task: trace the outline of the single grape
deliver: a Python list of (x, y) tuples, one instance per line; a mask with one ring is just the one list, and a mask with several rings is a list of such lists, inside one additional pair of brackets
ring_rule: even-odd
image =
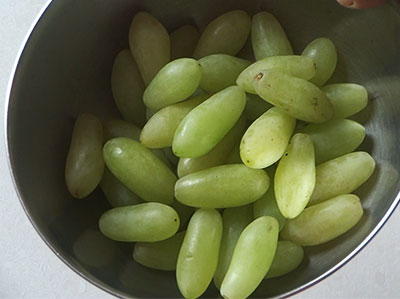
[(316, 185), (312, 196), (310, 200), (310, 205), (315, 204), (339, 195), (353, 192), (355, 190), (365, 182), (366, 182), (373, 173), (375, 168), (375, 161), (367, 152), (354, 152), (323, 163), (317, 166), (316, 171)]
[(113, 240), (131, 242), (152, 242), (164, 240), (173, 236), (178, 230), (180, 223), (179, 217), (174, 209), (166, 205), (158, 203), (144, 203), (141, 204), (130, 206), (114, 208), (102, 214), (99, 221), (99, 226), (100, 230), (104, 235)]
[(303, 51), (302, 55), (312, 58), (315, 63), (317, 72), (316, 74), (310, 81), (318, 86), (323, 86), (329, 79), (332, 75), (336, 67), (337, 61), (337, 55), (336, 48), (334, 44), (330, 39), (326, 38), (318, 38), (311, 42)]
[(182, 101), (190, 97), (197, 89), (200, 83), (202, 76), (202, 70), (198, 61), (190, 58), (180, 58), (169, 63), (163, 67), (149, 84), (143, 94), (143, 100), (146, 106), (152, 109), (158, 110), (169, 105)]
[(361, 144), (365, 137), (365, 128), (360, 124), (354, 121), (345, 119), (335, 119), (322, 124), (311, 124), (299, 130), (301, 132), (310, 136), (313, 141), (315, 149), (315, 155), (317, 164), (333, 159), (348, 153), (352, 152)]
[(168, 33), (162, 24), (155, 18), (147, 12), (139, 12), (134, 17), (131, 24), (129, 32), (129, 43), (131, 51), (139, 69), (146, 86), (150, 83), (162, 67), (170, 61), (170, 38)]
[(76, 120), (72, 134), (71, 142), (65, 166), (65, 179), (68, 190), (73, 197), (81, 199), (92, 193), (99, 183), (103, 175), (104, 169), (104, 162), (102, 156), (103, 134), (102, 124), (98, 118), (90, 114), (81, 114)]
[(256, 120), (252, 123), (245, 133), (241, 141), (240, 150), (240, 155), (244, 164), (249, 167), (259, 169), (267, 167), (278, 161), (283, 155), (295, 127), (296, 120), (287, 114), (282, 109), (275, 107), (273, 107), (263, 114)]
[(125, 49), (116, 56), (113, 66), (111, 77), (111, 87), (114, 100), (119, 111), (125, 120), (135, 124), (141, 127), (145, 122), (145, 118), (146, 108), (142, 100), (142, 98), (145, 87), (140, 71), (129, 49)]
[(220, 292), (222, 297), (227, 298), (248, 298), (261, 282), (267, 273), (273, 261), (278, 243), (279, 227), (277, 220), (272, 217), (264, 216), (255, 220), (246, 227), (241, 234), (235, 247), (230, 265), (221, 286)]
[(223, 226), (221, 215), (214, 209), (199, 209), (192, 217), (189, 223), (178, 257), (176, 269), (176, 278), (179, 289), (185, 298), (195, 298), (199, 297), (205, 292), (213, 277), (217, 266), (221, 240), (222, 236)]
[(285, 240), (289, 240), (299, 245), (306, 246), (318, 245), (329, 241), (343, 234), (351, 229), (361, 218), (363, 214), (363, 209), (360, 203), (360, 199), (356, 195), (350, 194), (346, 194), (330, 199), (326, 201), (307, 208), (296, 218), (288, 220), (285, 226), (281, 232), (281, 237)]
[(285, 153), (279, 163), (275, 174), (274, 183), (274, 189), (277, 202), (279, 209), (283, 216), (290, 219), (296, 217), (301, 214), (301, 213), (307, 205), (314, 190), (316, 179), (316, 173), (314, 149), (313, 143), (311, 139), (307, 134), (297, 133), (291, 139)]
[(256, 91), (259, 96), (268, 102), (282, 109), (290, 115), (300, 120), (313, 123), (322, 123), (332, 118), (334, 113), (333, 108), (326, 95), (315, 85), (305, 80), (291, 76), (274, 69), (270, 69), (262, 71), (256, 76), (253, 84)]
[(248, 204), (257, 200), (266, 192), (269, 186), (269, 178), (266, 172), (262, 170), (251, 169), (241, 164), (232, 164), (219, 166), (199, 171), (188, 175), (178, 180), (175, 187), (175, 196), (177, 200), (186, 205), (194, 207), (209, 208), (223, 208), (240, 206)]
[(154, 201), (168, 204), (172, 203), (174, 196), (174, 186), (177, 179), (173, 172), (158, 158), (148, 149), (138, 142), (124, 137), (121, 137), (112, 139), (105, 144), (103, 152), (105, 162), (108, 168), (114, 175), (119, 180), (132, 191), (146, 201)]
[(266, 57), (276, 56), (283, 55), (293, 55), (293, 50), (284, 30), (278, 20), (270, 13), (264, 11), (260, 12), (253, 16), (251, 30), (251, 35), (254, 54), (256, 59), (260, 60)]
[(350, 116), (362, 110), (367, 106), (368, 102), (368, 93), (366, 89), (362, 86), (357, 84), (349, 83), (341, 83), (337, 84), (325, 85), (322, 89), (328, 97), (334, 108), (334, 119), (345, 118)]
[(228, 12), (221, 15), (209, 23), (202, 33), (194, 51), (194, 57), (198, 59), (213, 54), (221, 54), (236, 55), (245, 44), (250, 32), (251, 20), (249, 16), (245, 11), (239, 10), (234, 10), (229, 12)]
[(199, 157), (207, 153), (219, 143), (222, 139), (231, 129), (240, 117), (244, 109), (246, 101), (246, 96), (244, 91), (235, 86), (231, 86), (215, 94), (189, 112), (179, 125), (176, 130), (172, 145), (174, 154), (177, 156), (187, 158), (194, 158)]

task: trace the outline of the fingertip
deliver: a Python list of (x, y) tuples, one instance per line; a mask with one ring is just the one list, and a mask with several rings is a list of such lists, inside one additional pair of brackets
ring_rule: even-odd
[(355, 5), (354, 0), (337, 0), (337, 2), (343, 6), (347, 7), (348, 8), (353, 8), (354, 5), (354, 3)]
[(371, 8), (379, 5), (385, 2), (385, 0), (337, 0), (338, 3), (346, 7), (351, 8), (360, 9)]

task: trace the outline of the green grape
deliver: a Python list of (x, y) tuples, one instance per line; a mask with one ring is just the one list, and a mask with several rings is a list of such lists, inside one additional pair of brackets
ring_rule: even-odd
[(138, 242), (152, 242), (164, 240), (170, 238), (177, 232), (180, 223), (178, 215), (174, 209), (166, 205), (159, 203), (143, 203), (137, 205), (113, 208), (113, 209), (107, 211), (101, 215), (99, 222), (100, 231), (107, 237), (115, 241)]
[(264, 216), (269, 216), (274, 217), (278, 221), (279, 225), (279, 230), (283, 230), (282, 229), (286, 222), (286, 218), (282, 215), (277, 204), (274, 189), (274, 181), (275, 171), (274, 167), (270, 167), (266, 170), (270, 178), (270, 186), (265, 194), (261, 198), (254, 202), (253, 207), (253, 212), (254, 218), (258, 218)]
[(143, 128), (140, 137), (141, 143), (151, 148), (158, 148), (171, 147), (175, 132), (178, 126), (183, 119), (190, 111), (208, 98), (209, 94), (204, 94), (202, 95), (196, 96), (186, 101), (168, 106), (163, 108), (157, 112), (151, 117)]
[(139, 12), (134, 16), (129, 32), (129, 43), (131, 51), (139, 69), (146, 86), (150, 83), (162, 67), (170, 61), (170, 38), (168, 33), (161, 23), (155, 18), (147, 12)]
[(178, 213), (180, 220), (180, 226), (179, 230), (180, 230), (184, 229), (187, 225), (191, 217), (195, 211), (195, 209), (191, 207), (186, 206), (182, 204), (176, 200), (175, 199), (171, 205), (171, 207)]
[(279, 209), (283, 216), (290, 219), (298, 216), (304, 209), (307, 205), (314, 190), (316, 179), (316, 173), (314, 149), (312, 140), (307, 134), (297, 133), (291, 139), (285, 153), (279, 163), (275, 174), (274, 183), (274, 188), (276, 199)]
[(221, 244), (218, 262), (218, 266), (214, 275), (214, 283), (219, 290), (223, 280), (230, 264), (234, 249), (238, 239), (243, 230), (246, 228), (249, 223), (253, 221), (252, 208), (251, 204), (243, 207), (225, 209), (223, 213), (223, 231)]
[(234, 125), (240, 117), (244, 109), (246, 101), (246, 97), (245, 92), (238, 87), (233, 86), (225, 89), (215, 94), (189, 112), (179, 125), (175, 133), (172, 146), (174, 154), (179, 157), (192, 158), (199, 157), (207, 153), (218, 144)]
[(288, 75), (273, 69), (261, 71), (254, 80), (254, 87), (258, 95), (269, 103), (281, 108), (290, 115), (300, 120), (313, 123), (322, 123), (332, 118), (333, 114), (333, 108), (326, 95), (317, 87), (313, 84), (305, 80)]
[(367, 181), (374, 171), (375, 167), (375, 161), (367, 152), (354, 152), (329, 161), (328, 161), (317, 166), (316, 171), (316, 185), (309, 204), (315, 204), (339, 195), (353, 192), (355, 190), (365, 182)]
[(248, 121), (253, 121), (257, 119), (269, 109), (273, 106), (272, 105), (262, 99), (258, 96), (253, 94), (246, 94), (247, 98), (246, 106), (244, 112)]
[(204, 90), (212, 93), (217, 92), (228, 87), (236, 84), (236, 80), (240, 73), (251, 64), (249, 61), (232, 56), (224, 54), (215, 54), (207, 56), (200, 59), (199, 62), (202, 68), (203, 74), (202, 79), (200, 83), (200, 88)]
[(267, 190), (269, 186), (269, 178), (266, 172), (262, 170), (251, 169), (241, 164), (235, 164), (233, 165), (227, 165), (219, 166), (199, 171), (188, 175), (178, 180), (175, 187), (175, 196), (177, 200), (186, 205), (194, 207), (209, 208), (225, 208), (245, 205), (255, 201), (261, 197)]
[(292, 271), (298, 267), (302, 261), (304, 257), (304, 251), (302, 247), (292, 242), (288, 241), (279, 241), (277, 247), (276, 253), (274, 259), (270, 268), (265, 278), (273, 278), (282, 276)]
[(146, 108), (142, 100), (143, 93), (145, 89), (144, 83), (137, 65), (130, 50), (128, 49), (122, 51), (116, 56), (112, 70), (111, 79), (112, 94), (116, 105), (119, 111), (125, 120), (134, 123), (139, 126), (142, 126), (145, 122), (145, 114)]
[(318, 245), (329, 241), (343, 234), (351, 229), (361, 218), (363, 214), (363, 209), (360, 203), (360, 199), (356, 195), (350, 194), (345, 194), (307, 208), (297, 218), (288, 220), (281, 233), (283, 239), (292, 241), (303, 246), (307, 246)]
[(332, 120), (323, 124), (312, 124), (300, 130), (300, 132), (304, 133), (310, 136), (314, 143), (316, 162), (318, 164), (354, 151), (362, 142), (365, 137), (365, 128), (360, 124), (354, 121), (345, 119), (335, 119), (337, 120)]
[(279, 227), (277, 220), (272, 217), (264, 216), (255, 220), (246, 227), (241, 234), (234, 250), (233, 256), (226, 275), (221, 286), (220, 293), (223, 298), (248, 298), (262, 281), (267, 273), (274, 259), (278, 241)]
[(176, 168), (178, 164), (179, 160), (180, 159), (176, 156), (174, 154), (171, 147), (167, 147), (169, 148), (164, 148), (163, 151), (166, 157), (170, 163), (170, 164)]
[(211, 151), (204, 155), (200, 157), (196, 158), (181, 158), (179, 161), (177, 171), (179, 178), (198, 171), (220, 165), (224, 164), (226, 161), (228, 156), (232, 150), (234, 145), (239, 141), (243, 134), (245, 126), (245, 118), (242, 116), (237, 122), (234, 126), (229, 132)]
[(152, 242), (139, 242), (135, 244), (133, 253), (133, 257), (136, 262), (144, 266), (158, 270), (171, 271), (175, 271), (179, 252), (186, 232), (183, 231), (176, 234), (170, 238), (162, 241)]
[(105, 144), (103, 152), (104, 160), (107, 166), (117, 179), (118, 179), (133, 192), (142, 198), (143, 200), (160, 202), (168, 204), (173, 202), (174, 194), (174, 186), (177, 179), (173, 172), (159, 159), (148, 149), (143, 145), (133, 140), (122, 137), (112, 139)]
[(368, 93), (366, 89), (362, 86), (357, 84), (347, 83), (340, 83), (338, 84), (333, 84), (325, 86), (322, 89), (330, 100), (334, 109), (334, 118), (345, 118), (350, 116), (362, 110), (367, 106), (368, 102)]
[(195, 48), (200, 36), (200, 34), (197, 28), (191, 25), (184, 25), (171, 33), (170, 37), (171, 43), (171, 61), (180, 58), (187, 58), (192, 57)]
[(213, 54), (221, 54), (236, 55), (245, 44), (250, 32), (251, 20), (249, 16), (245, 11), (239, 10), (234, 10), (229, 12), (228, 12), (221, 15), (209, 23), (202, 33), (194, 51), (194, 57), (198, 59)]
[(215, 272), (217, 265), (220, 246), (222, 236), (223, 226), (221, 215), (215, 209), (199, 209), (192, 217), (189, 223), (178, 257), (176, 272), (177, 283), (180, 291), (185, 298), (195, 298), (199, 297), (205, 292), (211, 281)]
[(251, 28), (251, 36), (254, 53), (256, 60), (260, 60), (266, 57), (282, 55), (293, 55), (293, 50), (284, 30), (277, 19), (270, 13), (264, 11), (260, 12), (253, 16)]
[(202, 77), (202, 70), (198, 61), (190, 58), (180, 58), (169, 63), (162, 68), (157, 74), (147, 87), (143, 95), (143, 100), (146, 106), (152, 109), (156, 109), (157, 110), (172, 104), (183, 101), (189, 97), (195, 92), (199, 85)]
[(89, 195), (98, 185), (103, 175), (104, 169), (104, 164), (102, 156), (103, 133), (102, 124), (98, 118), (90, 114), (82, 114), (78, 116), (73, 129), (70, 147), (66, 161), (65, 170), (65, 180), (68, 190), (73, 197), (81, 199)]
[(275, 69), (292, 76), (307, 80), (311, 79), (315, 75), (316, 71), (314, 63), (312, 59), (307, 57), (295, 55), (289, 55), (287, 56), (280, 56), (268, 57), (258, 61), (252, 64), (242, 71), (236, 81), (237, 85), (249, 93), (256, 94), (256, 91), (253, 85), (254, 79), (261, 71), (271, 69)]
[(316, 67), (316, 74), (310, 81), (318, 86), (323, 86), (330, 78), (335, 70), (337, 62), (337, 55), (336, 48), (334, 44), (330, 39), (326, 38), (318, 38), (311, 42), (304, 50), (302, 54), (304, 56), (312, 58), (315, 63)]
[(117, 119), (112, 119), (107, 121), (103, 124), (104, 138), (104, 142), (106, 142), (111, 139), (113, 138), (120, 137), (126, 137), (135, 140), (139, 140), (140, 133), (140, 129), (136, 126), (133, 124), (126, 121), (121, 120)]
[(112, 207), (120, 207), (124, 206), (135, 205), (144, 202), (136, 194), (131, 191), (125, 186), (117, 179), (115, 177), (107, 168), (104, 173), (103, 177), (100, 183), (101, 190), (102, 190), (106, 197), (106, 198)]
[(255, 121), (250, 126), (245, 133), (241, 141), (240, 150), (241, 159), (246, 166), (259, 169), (268, 167), (280, 159), (284, 152), (295, 127), (296, 120), (277, 107), (273, 107), (266, 112)]
[(227, 161), (226, 159), (226, 164), (242, 164), (242, 161), (240, 155), (240, 143), (237, 143), (233, 148), (229, 155), (228, 156)]

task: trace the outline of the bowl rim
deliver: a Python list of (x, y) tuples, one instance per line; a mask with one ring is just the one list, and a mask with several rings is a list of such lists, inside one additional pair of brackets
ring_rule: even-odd
[[(19, 190), (11, 156), (10, 147), (10, 140), (8, 132), (9, 114), (9, 105), (11, 98), (14, 80), (18, 70), (19, 64), (31, 37), (35, 31), (37, 26), (42, 18), (53, 3), (53, 0), (47, 0), (35, 18), (21, 43), (15, 59), (9, 79), (5, 98), (4, 111), (4, 140), (6, 151), (6, 155), (8, 168), (14, 188), (20, 203), (28, 219), (40, 237), (44, 242), (59, 259), (78, 275), (93, 285), (111, 295), (122, 298), (135, 298), (124, 292), (107, 285), (90, 274), (88, 275), (79, 270), (62, 252), (58, 252), (56, 247), (45, 236), (35, 222), (30, 213), (29, 209), (25, 204), (24, 200)], [(302, 292), (322, 281), (340, 269), (356, 256), (374, 238), (391, 216), (400, 202), (400, 189), (395, 198), (382, 218), (375, 227), (364, 239), (358, 246), (354, 249), (341, 261), (328, 270), (309, 282), (294, 289), (273, 298), (287, 298)], [(391, 8), (397, 11), (397, 7), (389, 1)]]

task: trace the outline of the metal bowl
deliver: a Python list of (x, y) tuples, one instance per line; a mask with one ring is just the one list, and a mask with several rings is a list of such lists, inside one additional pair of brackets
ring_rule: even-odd
[[(186, 23), (193, 23), (202, 28), (211, 20), (223, 12), (233, 9), (243, 9), (251, 13), (263, 10), (271, 11), (278, 17), (298, 53), (314, 38), (326, 36), (334, 41), (340, 54), (338, 67), (331, 81), (361, 83), (369, 89), (370, 105), (355, 118), (366, 125), (367, 137), (361, 148), (370, 152), (377, 162), (377, 168), (372, 178), (356, 192), (362, 199), (365, 215), (355, 228), (341, 237), (324, 245), (306, 248), (307, 257), (296, 271), (283, 277), (263, 282), (253, 297), (288, 296), (309, 287), (335, 271), (348, 261), (366, 245), (383, 225), (398, 204), (400, 157), (397, 151), (400, 138), (400, 49), (400, 5), (392, 2), (375, 9), (359, 11), (342, 8), (332, 0), (145, 0), (105, 0), (71, 1), (53, 0), (48, 6), (33, 29), (20, 57), (9, 93), (7, 123), (7, 141), (10, 164), (16, 188), (28, 216), (42, 238), (65, 263), (89, 281), (112, 294), (123, 297), (180, 297), (174, 273), (153, 271), (136, 264), (131, 257), (132, 245), (108, 241), (98, 232), (97, 223), (100, 214), (109, 208), (101, 192), (96, 190), (87, 200), (75, 200), (68, 194), (64, 181), (64, 166), (74, 121), (79, 112), (92, 112), (103, 118), (117, 114), (110, 90), (110, 74), (113, 60), (118, 51), (128, 46), (127, 39), (129, 25), (136, 12), (143, 10), (151, 12), (170, 30)], [(217, 297), (217, 290), (211, 285), (205, 296)]]

